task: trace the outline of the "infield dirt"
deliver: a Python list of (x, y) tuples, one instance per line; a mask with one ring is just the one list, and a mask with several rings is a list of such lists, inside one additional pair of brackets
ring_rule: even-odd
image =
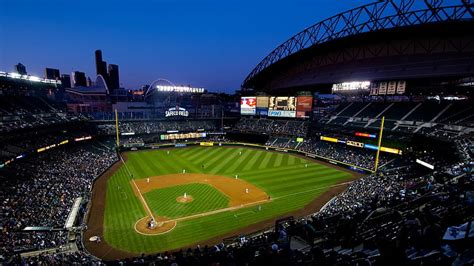
[[(194, 215), (171, 220), (166, 217), (162, 217), (155, 213), (149, 213), (149, 215), (140, 219), (135, 225), (135, 230), (140, 234), (152, 236), (162, 234), (169, 232), (175, 227), (177, 222), (181, 220), (186, 220), (213, 214), (231, 209), (235, 210), (240, 207), (247, 207), (255, 203), (261, 204), (271, 200), (269, 196), (262, 190), (248, 182), (237, 178), (231, 178), (223, 176), (194, 173), (185, 173), (183, 174), (175, 174), (156, 176), (144, 179), (131, 180), (130, 184), (137, 198), (142, 202), (144, 209), (151, 211), (144, 199), (142, 195), (153, 190), (169, 187), (179, 186), (179, 185), (200, 183), (212, 186), (226, 196), (229, 200), (228, 208), (201, 214)], [(160, 221), (159, 226), (152, 228), (148, 228), (148, 222), (152, 219), (151, 214), (155, 220)], [(184, 195), (177, 198), (182, 202), (189, 202), (192, 198), (184, 198)]]
[[(122, 166), (120, 160), (107, 170), (104, 174), (97, 178), (93, 186), (90, 208), (87, 217), (87, 223), (88, 229), (84, 231), (83, 238), (84, 245), (89, 252), (95, 256), (107, 261), (114, 261), (118, 259), (129, 258), (142, 255), (139, 253), (132, 253), (117, 249), (111, 246), (104, 240), (99, 243), (87, 241), (92, 236), (99, 236), (103, 238), (104, 224), (105, 202), (108, 179)], [(351, 177), (345, 180), (339, 182), (340, 185), (332, 187), (301, 209), (260, 222), (254, 224), (231, 232), (202, 241), (191, 244), (181, 248), (195, 247), (198, 243), (202, 246), (207, 245), (213, 245), (221, 242), (225, 238), (243, 234), (249, 234), (274, 225), (274, 221), (281, 218), (290, 216), (301, 217), (313, 213), (317, 211), (332, 198), (345, 190), (348, 185), (348, 181), (355, 180), (365, 175), (357, 173), (341, 167), (300, 155), (295, 156), (314, 161), (320, 164), (332, 167), (345, 172), (351, 173)], [(126, 161), (127, 154), (121, 154)]]
[[(256, 202), (261, 202), (269, 199), (267, 193), (254, 185), (241, 179), (237, 179), (223, 176), (193, 173), (187, 173), (183, 174), (174, 174), (150, 177), (148, 183), (146, 179), (133, 180), (142, 194), (158, 189), (186, 184), (200, 183), (210, 185), (229, 198), (229, 207), (233, 207), (241, 205), (247, 205)], [(137, 197), (139, 197), (138, 192), (133, 185), (132, 186)]]

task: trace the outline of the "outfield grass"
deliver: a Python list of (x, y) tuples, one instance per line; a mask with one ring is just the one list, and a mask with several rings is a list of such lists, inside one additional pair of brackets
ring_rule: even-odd
[[(110, 178), (107, 186), (104, 232), (104, 238), (113, 247), (135, 253), (147, 253), (163, 251), (178, 248), (224, 234), (301, 208), (341, 180), (350, 178), (350, 174), (293, 155), (246, 148), (212, 147), (191, 147), (170, 150), (169, 155), (166, 150), (152, 150), (127, 153), (126, 167), (122, 166)], [(130, 182), (129, 171), (133, 174), (133, 178), (138, 179), (160, 175), (181, 173), (184, 167), (187, 173), (206, 173), (233, 177), (237, 174), (243, 179), (257, 186), (272, 197), (272, 202), (261, 205), (261, 211), (254, 206), (178, 222), (174, 230), (166, 234), (154, 236), (146, 236), (136, 233), (134, 229), (135, 222), (147, 215), (139, 200), (134, 194)], [(165, 196), (166, 188), (148, 192), (144, 196), (153, 212), (170, 217), (179, 217), (186, 214), (221, 208), (226, 201), (214, 198), (212, 206), (204, 206), (203, 202), (199, 201), (200, 195), (219, 197), (205, 194), (217, 192), (212, 188), (205, 193), (205, 187), (190, 185), (195, 188), (186, 187), (186, 192), (191, 194), (190, 189), (196, 189), (192, 194), (196, 203), (194, 207), (187, 209), (173, 208), (175, 195)]]

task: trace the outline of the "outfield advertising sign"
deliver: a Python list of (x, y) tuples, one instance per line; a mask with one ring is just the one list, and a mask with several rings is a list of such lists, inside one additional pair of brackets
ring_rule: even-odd
[(214, 143), (212, 142), (200, 142), (200, 146), (214, 146)]
[(257, 107), (256, 110), (257, 115), (262, 116), (268, 116), (268, 108), (263, 108)]
[(268, 116), (273, 117), (288, 117), (292, 118), (295, 117), (295, 113), (296, 112), (292, 111), (269, 110), (268, 112)]
[(197, 133), (193, 132), (191, 133), (187, 133), (169, 134), (164, 134), (160, 135), (160, 140), (172, 140), (187, 139), (204, 138), (206, 137), (206, 133)]

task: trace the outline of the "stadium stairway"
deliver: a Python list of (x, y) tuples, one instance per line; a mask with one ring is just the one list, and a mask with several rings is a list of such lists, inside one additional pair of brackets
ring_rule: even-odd
[(348, 124), (350, 121), (352, 117), (353, 120), (353, 118), (358, 116), (361, 113), (373, 103), (369, 103), (366, 105), (358, 111), (358, 112), (351, 116), (351, 118), (350, 118), (343, 124), (344, 126)]
[(378, 114), (375, 118), (371, 119), (370, 118), (368, 123), (367, 121), (367, 124), (363, 127), (366, 128), (368, 127), (377, 120), (388, 110), (395, 104), (393, 103), (390, 104)]

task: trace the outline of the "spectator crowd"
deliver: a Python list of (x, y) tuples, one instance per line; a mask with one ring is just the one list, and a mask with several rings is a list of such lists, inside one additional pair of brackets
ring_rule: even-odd
[(63, 244), (65, 234), (60, 231), (37, 232), (23, 230), (27, 227), (45, 227), (53, 229), (63, 229), (68, 215), (76, 199), (90, 192), (93, 180), (114, 163), (117, 159), (115, 152), (108, 146), (87, 144), (64, 146), (41, 153), (27, 160), (20, 160), (9, 165), (7, 169), (0, 170), (0, 178), (2, 182), (0, 197), (1, 206), (0, 223), (2, 230), (2, 240), (0, 251), (3, 256), (7, 256), (15, 250), (27, 249), (39, 249), (53, 247)]
[[(198, 247), (108, 262), (106, 264), (201, 265), (380, 265), (424, 265), (469, 264), (474, 261), (472, 242), (472, 236), (449, 241), (449, 228), (474, 221), (472, 162), (472, 138), (468, 137), (454, 141), (461, 157), (455, 164), (442, 163), (440, 158), (428, 153), (423, 155), (426, 160), (435, 161), (438, 168), (427, 173), (414, 163), (414, 157), (404, 156), (391, 157), (382, 155), (380, 165), (385, 166), (376, 174), (371, 174), (354, 181), (340, 194), (335, 196), (320, 210), (311, 215), (296, 219), (292, 217), (261, 233), (238, 237), (213, 246)], [(62, 228), (75, 199), (90, 191), (93, 180), (118, 159), (111, 147), (94, 142), (55, 149), (14, 164), (0, 174), (4, 186), (0, 188), (2, 239), (0, 250), (2, 256), (17, 264), (101, 264), (102, 262), (83, 251), (54, 253), (22, 258), (12, 255), (23, 250), (40, 250), (57, 247), (67, 243), (66, 233)], [(282, 148), (290, 148), (371, 169), (374, 161), (375, 151), (349, 147), (321, 141), (316, 138), (305, 138), (303, 142), (284, 134), (293, 127), (298, 128), (300, 136), (306, 135), (305, 122), (292, 123), (288, 121), (268, 122), (261, 119), (257, 123), (265, 126), (257, 128), (249, 126), (251, 119), (244, 119), (235, 126), (242, 131), (262, 130), (273, 136), (266, 145)], [(134, 122), (120, 124), (124, 132), (160, 132), (172, 128), (182, 130), (205, 128), (207, 122), (193, 121), (177, 126), (170, 122), (151, 122), (147, 125)], [(26, 226), (40, 226), (54, 228), (49, 231), (24, 231)], [(230, 141), (226, 135), (210, 135), (208, 140), (218, 142)], [(130, 143), (143, 142), (143, 138), (132, 136), (126, 141)]]
[(244, 132), (262, 133), (270, 135), (297, 136), (304, 136), (308, 133), (309, 121), (289, 120), (279, 120), (267, 119), (241, 118), (234, 128), (239, 131)]
[[(168, 131), (193, 132), (198, 130), (213, 131), (217, 128), (215, 121), (207, 120), (194, 120), (172, 121), (164, 121), (156, 120), (154, 121), (141, 121), (119, 122), (119, 132), (122, 134), (132, 133), (137, 134), (146, 134), (165, 133)], [(103, 124), (98, 124), (99, 134), (109, 135), (113, 135), (116, 133), (115, 124), (111, 123), (107, 123)]]

